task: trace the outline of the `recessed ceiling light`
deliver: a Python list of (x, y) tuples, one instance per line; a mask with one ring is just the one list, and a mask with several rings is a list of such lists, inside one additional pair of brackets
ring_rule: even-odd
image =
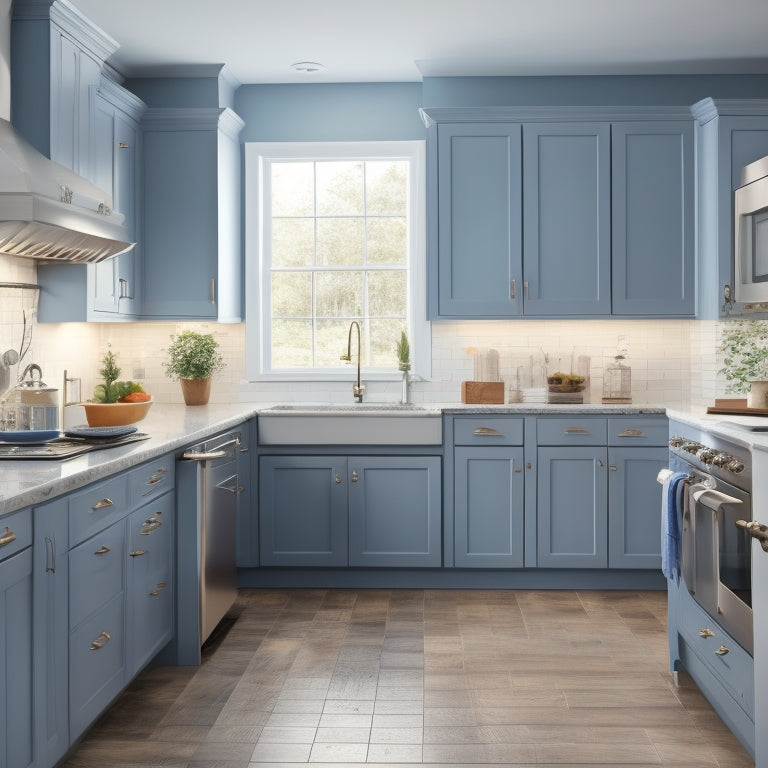
[(307, 61), (292, 63), (291, 68), (297, 72), (306, 73), (314, 73), (323, 70), (324, 66), (320, 63)]

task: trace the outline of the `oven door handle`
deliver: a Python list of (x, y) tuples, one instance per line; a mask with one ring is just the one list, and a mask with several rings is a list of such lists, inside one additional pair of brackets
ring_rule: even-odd
[(738, 527), (745, 530), (752, 537), (758, 540), (763, 550), (768, 552), (768, 526), (757, 521), (751, 521), (738, 520), (734, 523)]
[(700, 503), (714, 511), (718, 511), (724, 504), (742, 504), (741, 500), (728, 495), (713, 489), (706, 488), (692, 493), (692, 497), (695, 503)]

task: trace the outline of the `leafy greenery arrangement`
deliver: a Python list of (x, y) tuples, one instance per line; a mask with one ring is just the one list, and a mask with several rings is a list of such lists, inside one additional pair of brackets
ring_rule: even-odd
[(727, 382), (726, 392), (747, 393), (750, 388), (749, 381), (768, 380), (768, 321), (756, 320), (740, 320), (729, 322), (724, 328), (718, 350), (724, 354), (722, 368), (717, 372), (724, 375)]
[(218, 350), (219, 345), (212, 334), (202, 334), (189, 330), (171, 337), (172, 343), (167, 350), (168, 359), (164, 364), (167, 376), (173, 379), (202, 379), (211, 378), (215, 373), (224, 368), (225, 364)]
[(410, 370), (410, 344), (405, 330), (403, 330), (400, 337), (396, 345), (396, 349), (398, 361), (398, 367), (400, 371), (406, 371)]
[[(131, 395), (144, 392), (142, 384), (131, 381), (118, 381), (121, 371), (117, 364), (116, 354), (109, 349), (101, 359), (102, 367), (99, 371), (99, 375), (104, 380), (104, 384), (99, 384), (94, 388), (93, 401), (100, 403), (114, 403)], [(148, 394), (142, 400), (150, 399)]]

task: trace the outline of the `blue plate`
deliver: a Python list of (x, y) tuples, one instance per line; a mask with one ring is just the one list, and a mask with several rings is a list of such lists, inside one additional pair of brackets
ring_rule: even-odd
[(137, 431), (137, 427), (132, 425), (126, 425), (122, 426), (114, 426), (92, 427), (84, 426), (74, 427), (65, 431), (65, 435), (70, 437), (93, 438), (116, 438), (131, 434)]
[(52, 441), (60, 437), (60, 432), (57, 430), (20, 430), (16, 431), (0, 431), (0, 441), (8, 443), (19, 444), (38, 444)]

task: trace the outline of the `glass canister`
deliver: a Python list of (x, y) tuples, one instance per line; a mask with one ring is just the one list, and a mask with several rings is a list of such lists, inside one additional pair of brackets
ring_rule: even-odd
[[(47, 386), (42, 380), (42, 372), (38, 365), (30, 363), (25, 370), (20, 382), (0, 399), (0, 428), (4, 431), (23, 431), (56, 430), (59, 426), (59, 413), (58, 390)], [(33, 375), (38, 373), (38, 379)]]
[(620, 336), (617, 352), (612, 362), (607, 365), (604, 375), (602, 403), (632, 403), (631, 384), (631, 367), (625, 363), (627, 355), (627, 344), (624, 338)]

